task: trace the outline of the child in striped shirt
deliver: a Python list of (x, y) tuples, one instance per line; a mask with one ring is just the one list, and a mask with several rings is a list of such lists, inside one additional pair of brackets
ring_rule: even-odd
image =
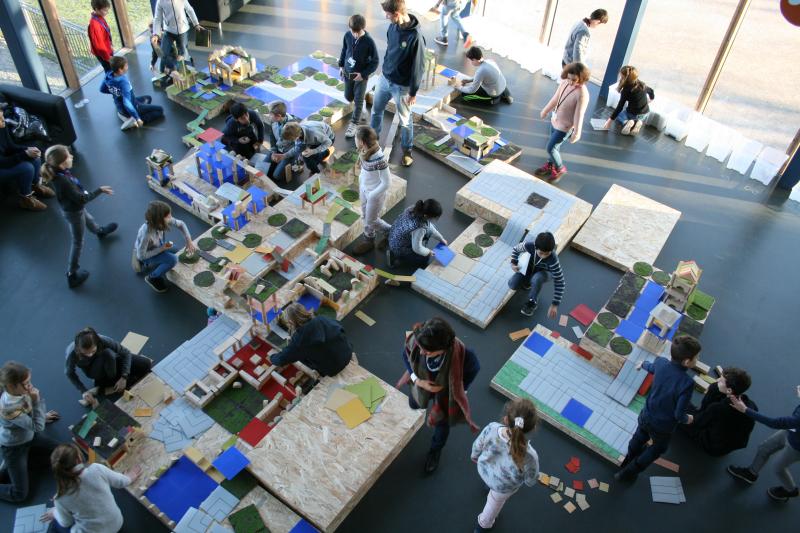
[(509, 288), (513, 290), (529, 290), (529, 298), (522, 308), (521, 313), (526, 316), (532, 316), (538, 304), (538, 297), (543, 285), (549, 278), (548, 274), (552, 275), (554, 283), (554, 293), (551, 305), (548, 310), (548, 316), (552, 319), (557, 316), (559, 306), (564, 294), (565, 286), (565, 281), (562, 269), (556, 253), (556, 245), (554, 237), (551, 232), (543, 232), (538, 234), (534, 241), (524, 241), (514, 247), (511, 257), (511, 267), (514, 273), (508, 283)]

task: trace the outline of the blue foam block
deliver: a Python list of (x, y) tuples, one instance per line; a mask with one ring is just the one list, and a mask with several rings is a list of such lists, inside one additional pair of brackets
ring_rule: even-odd
[(460, 73), (452, 69), (448, 68), (443, 68), (439, 73), (439, 74), (449, 78), (456, 76)]
[(268, 309), (266, 323), (271, 324), (275, 318), (276, 318), (281, 314), (282, 310), (277, 310), (276, 312), (275, 308), (273, 308), (269, 310)]
[(643, 331), (644, 327), (628, 320), (622, 320), (615, 330), (616, 334), (621, 336), (631, 342), (636, 343)]
[(298, 299), (298, 303), (304, 306), (307, 310), (312, 311), (317, 311), (321, 305), (321, 301), (313, 295), (309, 293), (305, 293)]
[(318, 530), (315, 528), (308, 522), (304, 519), (300, 519), (293, 527), (288, 533), (318, 533)]
[(636, 302), (635, 307), (640, 308), (649, 313), (656, 305), (659, 301), (664, 291), (663, 287), (651, 281), (648, 281)]
[(228, 479), (232, 479), (250, 463), (250, 460), (245, 456), (235, 447), (230, 447), (217, 457), (212, 464), (218, 470)]
[(524, 344), (525, 347), (542, 357), (544, 356), (553, 344), (554, 343), (538, 333), (534, 333), (528, 337)]
[(654, 325), (647, 329), (652, 333), (660, 338), (664, 338), (671, 341), (674, 336), (683, 317), (682, 314), (677, 320), (671, 329), (670, 329), (665, 337), (661, 337), (660, 333), (660, 329)]
[(216, 94), (211, 92), (205, 92), (200, 98), (204, 100), (210, 100), (216, 97)]
[(647, 321), (649, 318), (649, 311), (636, 307), (635, 307), (626, 320), (644, 328), (646, 325)]
[(580, 427), (583, 427), (593, 412), (590, 408), (573, 398), (571, 398), (560, 414)]
[(272, 93), (258, 86), (251, 86), (244, 90), (244, 93), (251, 97), (262, 101), (263, 102), (268, 103), (275, 100), (279, 98)]
[(219, 90), (226, 91), (230, 90), (232, 87), (231, 85), (227, 85), (227, 84), (222, 83), (218, 85)]
[(223, 59), (224, 63), (228, 65), (233, 65), (239, 58), (239, 56), (235, 54), (227, 54)]
[(436, 260), (444, 266), (446, 266), (455, 258), (455, 253), (451, 250), (444, 243), (438, 243), (433, 249), (434, 256)]
[(456, 127), (451, 130), (451, 136), (455, 134), (463, 138), (467, 138), (467, 137), (476, 132), (471, 128), (464, 124)]
[(185, 456), (182, 456), (154, 483), (145, 491), (144, 495), (172, 520), (178, 523), (190, 507), (199, 508), (200, 504), (211, 494), (218, 484)]

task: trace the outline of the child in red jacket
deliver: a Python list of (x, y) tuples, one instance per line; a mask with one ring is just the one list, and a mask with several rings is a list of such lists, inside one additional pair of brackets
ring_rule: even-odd
[(110, 0), (91, 0), (91, 6), (93, 10), (88, 27), (88, 35), (91, 47), (91, 51), (97, 58), (106, 73), (111, 70), (109, 61), (113, 53), (112, 46), (111, 30), (105, 18), (108, 14), (111, 8)]

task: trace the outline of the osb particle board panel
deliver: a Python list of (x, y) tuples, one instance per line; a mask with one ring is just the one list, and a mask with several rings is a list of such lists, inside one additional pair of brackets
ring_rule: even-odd
[[(352, 361), (338, 376), (325, 378), (293, 409), (286, 416), (258, 446), (246, 455), (253, 461), (249, 469), (275, 495), (323, 531), (334, 531), (423, 424), (423, 411), (409, 409), (407, 396), (388, 384), (379, 380), (387, 394), (380, 411), (352, 430), (348, 430), (336, 413), (324, 408), (331, 385), (355, 383), (373, 375)], [(302, 453), (302, 459), (298, 461), (298, 453)]]
[[(234, 509), (233, 512), (238, 511), (252, 504), (257, 508), (262, 519), (271, 533), (289, 533), (302, 518), (269, 493), (260, 486), (256, 486), (255, 488), (245, 495)], [(230, 527), (230, 521), (226, 518), (223, 522), (224, 525)]]
[(611, 187), (572, 242), (575, 248), (623, 271), (631, 268), (636, 261), (654, 263), (680, 216), (681, 212), (615, 184)]

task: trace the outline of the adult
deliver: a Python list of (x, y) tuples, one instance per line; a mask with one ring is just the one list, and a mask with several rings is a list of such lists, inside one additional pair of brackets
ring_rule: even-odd
[(141, 467), (135, 466), (124, 474), (120, 474), (101, 464), (97, 463), (85, 465), (81, 451), (76, 444), (60, 444), (52, 453), (50, 461), (56, 481), (57, 490), (54, 500), (54, 508), (48, 510), (42, 518), (44, 522), (51, 521), (51, 527), (48, 531), (59, 533), (102, 533), (119, 531), (123, 524), (123, 517), (111, 491), (112, 488), (123, 488), (134, 482), (141, 473)]
[(222, 141), (229, 150), (247, 159), (251, 159), (259, 150), (264, 140), (264, 125), (259, 115), (256, 111), (248, 109), (244, 104), (237, 102), (230, 107), (230, 114), (227, 118), (223, 133)]
[(500, 100), (511, 105), (513, 99), (507, 86), (507, 81), (497, 65), (493, 60), (485, 59), (482, 50), (476, 46), (472, 46), (466, 53), (466, 57), (476, 70), (473, 78), (462, 79), (458, 88), (465, 102), (497, 104)]
[(405, 372), (396, 385), (398, 387), (410, 382), (409, 406), (413, 409), (426, 409), (431, 406), (427, 422), (434, 430), (430, 448), (426, 458), (424, 472), (431, 475), (438, 467), (441, 452), (448, 438), (451, 426), (465, 421), (476, 434), (480, 428), (471, 420), (470, 407), (466, 392), (480, 370), (480, 364), (475, 353), (456, 337), (454, 330), (445, 320), (435, 317), (423, 323), (414, 324), (413, 331), (406, 335), (403, 356)]
[(315, 370), (323, 376), (334, 376), (343, 370), (348, 364), (351, 358), (353, 350), (343, 328), (339, 322), (323, 316), (316, 316), (299, 303), (292, 303), (284, 309), (279, 317), (280, 323), (287, 329), (291, 336), (288, 345), (278, 353), (269, 357), (271, 363), (277, 366), (282, 366), (298, 361)]
[[(759, 445), (757, 453), (749, 467), (741, 467), (729, 466), (727, 470), (729, 474), (752, 485), (757, 480), (761, 470), (772, 456), (776, 455), (774, 470), (779, 478), (781, 485), (769, 488), (767, 492), (770, 498), (783, 503), (787, 502), (789, 498), (797, 498), (800, 492), (789, 470), (789, 466), (800, 461), (800, 404), (796, 407), (790, 416), (771, 418), (749, 408), (746, 403), (737, 398), (733, 397), (730, 402), (734, 408), (761, 423), (778, 431)], [(796, 394), (800, 398), (800, 384), (796, 389)]]
[(616, 118), (622, 125), (621, 134), (626, 135), (637, 135), (640, 131), (650, 113), (649, 102), (655, 98), (653, 89), (645, 85), (639, 78), (638, 69), (627, 64), (620, 69), (617, 90), (620, 94), (619, 103), (604, 125), (605, 130), (609, 128)]
[(692, 424), (678, 426), (709, 455), (719, 457), (738, 449), (746, 448), (755, 423), (751, 417), (737, 411), (730, 403), (729, 397), (739, 398), (750, 410), (757, 411), (757, 405), (744, 393), (750, 387), (751, 379), (748, 373), (738, 368), (730, 367), (723, 370), (723, 374), (717, 382), (711, 385), (705, 395), (699, 408), (690, 405), (688, 412), (695, 418)]
[(403, 151), (402, 163), (404, 167), (413, 164), (412, 152), (413, 144), (413, 120), (411, 116), (411, 107), (416, 103), (416, 95), (423, 76), (425, 45), (421, 32), (419, 22), (415, 16), (407, 12), (405, 0), (384, 0), (381, 5), (386, 17), (391, 23), (387, 31), (387, 46), (382, 67), (382, 76), (378, 82), (373, 99), (371, 122), (371, 126), (380, 136), (384, 112), (389, 100), (393, 99), (400, 122), (401, 132), (401, 143)]
[(548, 316), (552, 319), (557, 316), (559, 306), (564, 294), (566, 284), (561, 266), (557, 255), (555, 239), (551, 232), (541, 232), (532, 240), (525, 241), (518, 244), (513, 248), (511, 258), (511, 267), (514, 272), (508, 283), (509, 288), (513, 290), (529, 290), (528, 299), (521, 309), (521, 315), (532, 316), (538, 305), (538, 297), (542, 287), (552, 274), (554, 282), (554, 292), (552, 302), (548, 310)]
[(436, 43), (444, 46), (448, 46), (448, 28), (450, 21), (454, 24), (457, 30), (457, 39), (463, 37), (466, 43), (464, 47), (468, 48), (471, 42), (468, 32), (465, 30), (461, 21), (461, 13), (466, 5), (467, 0), (438, 0), (433, 9), (439, 9), (440, 15), (440, 21), (439, 32), (436, 38), (434, 39)]
[(35, 197), (52, 198), (56, 192), (41, 183), (40, 177), (41, 159), (41, 151), (35, 147), (23, 147), (14, 142), (1, 112), (0, 114), (0, 181), (4, 186), (6, 182), (13, 182), (18, 192), (18, 198), (17, 203), (20, 208), (35, 211), (45, 210), (48, 206)]
[(167, 69), (174, 70), (180, 57), (184, 59), (188, 59), (188, 32), (193, 26), (198, 31), (204, 31), (200, 25), (194, 10), (187, 0), (157, 0), (154, 10), (153, 30), (151, 41), (160, 42), (162, 53), (161, 69), (163, 73)]
[(398, 263), (403, 263), (420, 268), (425, 268), (434, 256), (433, 252), (427, 245), (430, 238), (434, 237), (443, 244), (448, 244), (433, 223), (442, 215), (442, 206), (435, 198), (425, 200), (419, 200), (412, 206), (405, 209), (395, 220), (389, 229), (388, 246), (386, 253), (388, 266), (392, 268)]
[(32, 452), (36, 458), (31, 464), (39, 466), (48, 464), (46, 459), (59, 443), (42, 433), (46, 424), (58, 420), (60, 416), (56, 411), (47, 411), (45, 402), (37, 388), (31, 382), (31, 370), (16, 361), (8, 361), (0, 369), (0, 388), (3, 392), (0, 396), (0, 458), (2, 462), (0, 469), (0, 500), (16, 503), (21, 502), (27, 498), (29, 490), (28, 458)]
[[(65, 374), (82, 395), (82, 400), (88, 405), (95, 405), (98, 397), (104, 397), (108, 388), (112, 394), (121, 392), (131, 387), (151, 371), (152, 362), (150, 358), (132, 353), (126, 348), (111, 338), (97, 333), (93, 328), (88, 327), (79, 331), (66, 349)], [(80, 368), (86, 376), (93, 381), (96, 392), (91, 391), (84, 385), (76, 370)]]
[(575, 23), (566, 42), (562, 60), (562, 67), (572, 63), (580, 63), (587, 64), (588, 60), (588, 53), (591, 36), (591, 30), (600, 25), (608, 22), (608, 12), (604, 9), (597, 9), (592, 12), (590, 16)]
[(567, 172), (567, 168), (564, 164), (560, 152), (561, 145), (568, 140), (573, 144), (580, 140), (582, 132), (582, 124), (589, 101), (589, 93), (586, 85), (590, 76), (590, 70), (581, 63), (572, 63), (565, 66), (561, 75), (562, 81), (549, 102), (541, 111), (540, 116), (543, 120), (552, 111), (550, 126), (550, 135), (546, 147), (549, 158), (545, 164), (533, 172), (536, 176), (547, 181), (551, 184), (557, 183)]

